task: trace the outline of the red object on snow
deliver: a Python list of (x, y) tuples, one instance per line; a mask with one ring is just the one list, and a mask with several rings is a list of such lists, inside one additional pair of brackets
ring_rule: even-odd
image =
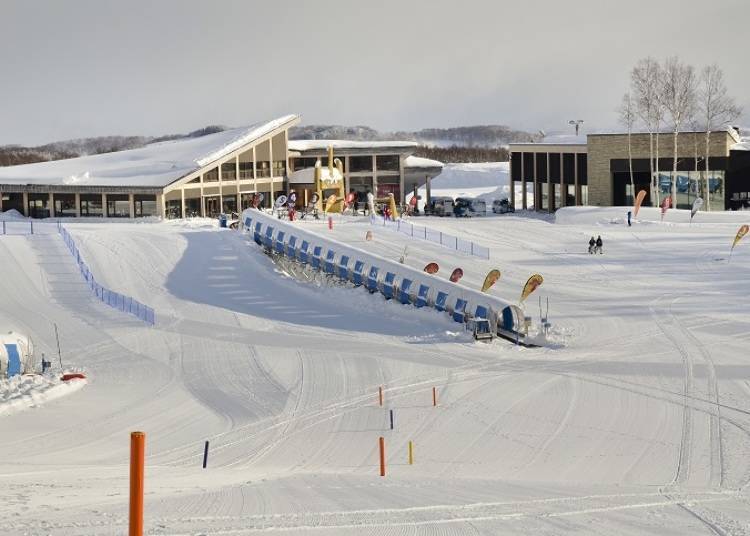
[(333, 229), (333, 219), (330, 215), (328, 218), (328, 229), (331, 230)]
[(66, 373), (62, 375), (62, 380), (64, 381), (68, 381), (74, 379), (86, 379), (86, 376), (82, 373)]

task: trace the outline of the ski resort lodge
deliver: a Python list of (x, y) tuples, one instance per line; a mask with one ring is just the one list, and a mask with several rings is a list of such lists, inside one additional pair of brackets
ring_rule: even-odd
[(372, 142), (305, 140), (289, 140), (288, 131), (301, 120), (298, 115), (288, 115), (272, 121), (198, 137), (150, 144), (141, 148), (69, 159), (0, 168), (0, 212), (13, 209), (29, 217), (91, 217), (132, 218), (154, 216), (173, 218), (196, 216), (214, 217), (221, 213), (238, 212), (250, 206), (253, 193), (263, 192), (266, 207), (280, 193), (292, 188), (300, 192), (298, 199), (301, 204), (313, 188), (312, 173), (302, 173), (314, 165), (318, 157), (327, 165), (327, 148), (330, 143), (344, 166), (346, 188), (365, 193), (368, 189), (380, 197), (392, 192), (402, 203), (405, 194), (426, 183), (443, 170), (441, 162), (411, 156), (417, 147), (415, 142), (382, 141)]
[[(630, 146), (635, 192), (630, 187), (630, 160), (628, 156), (628, 135), (624, 133), (604, 133), (575, 137), (549, 137), (538, 143), (510, 144), (511, 162), (511, 201), (519, 207), (552, 212), (561, 207), (579, 205), (620, 206), (632, 204), (635, 193), (643, 189), (648, 193), (643, 205), (650, 205), (650, 141), (648, 133), (632, 133)], [(695, 198), (700, 195), (712, 210), (736, 210), (750, 205), (750, 142), (742, 140), (736, 128), (721, 130), (710, 134), (707, 184), (705, 176), (706, 132), (681, 132), (678, 136), (677, 156), (676, 198), (672, 204), (677, 208), (690, 208)], [(673, 158), (673, 135), (662, 132), (659, 136), (658, 187), (662, 197), (671, 194)], [(520, 191), (521, 200), (515, 199)]]

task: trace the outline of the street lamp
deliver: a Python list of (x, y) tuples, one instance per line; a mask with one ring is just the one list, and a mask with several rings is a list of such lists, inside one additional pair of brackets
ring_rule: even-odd
[(575, 127), (575, 133), (577, 137), (579, 133), (579, 128), (582, 123), (584, 123), (584, 120), (583, 120), (577, 119), (579, 120), (570, 120), (568, 124), (576, 126)]

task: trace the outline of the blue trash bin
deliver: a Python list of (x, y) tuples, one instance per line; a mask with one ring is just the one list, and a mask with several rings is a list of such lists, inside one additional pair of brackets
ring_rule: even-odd
[(225, 214), (221, 214), (219, 217), (219, 226), (222, 228), (226, 228), (227, 226), (227, 217)]

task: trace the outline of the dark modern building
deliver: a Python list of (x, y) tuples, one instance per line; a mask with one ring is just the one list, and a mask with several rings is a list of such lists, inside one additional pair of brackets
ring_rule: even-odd
[[(644, 205), (656, 205), (658, 200), (652, 198), (655, 193), (661, 200), (674, 192), (673, 206), (688, 209), (699, 195), (711, 210), (734, 210), (747, 207), (750, 202), (750, 142), (741, 138), (737, 129), (727, 129), (710, 133), (708, 156), (706, 160), (706, 132), (682, 132), (678, 135), (677, 156), (677, 174), (673, 177), (673, 137), (671, 133), (659, 133), (659, 159), (654, 164), (658, 178), (655, 192), (651, 189), (650, 144), (657, 138), (646, 133), (632, 133), (630, 139), (630, 159), (628, 149), (628, 135), (623, 133), (597, 133), (577, 138), (532, 144), (511, 144), (511, 176), (514, 187), (510, 189), (517, 207), (548, 211), (570, 205), (621, 206), (632, 204), (635, 193), (644, 189), (647, 193)], [(631, 187), (630, 174), (631, 159), (634, 187)]]

